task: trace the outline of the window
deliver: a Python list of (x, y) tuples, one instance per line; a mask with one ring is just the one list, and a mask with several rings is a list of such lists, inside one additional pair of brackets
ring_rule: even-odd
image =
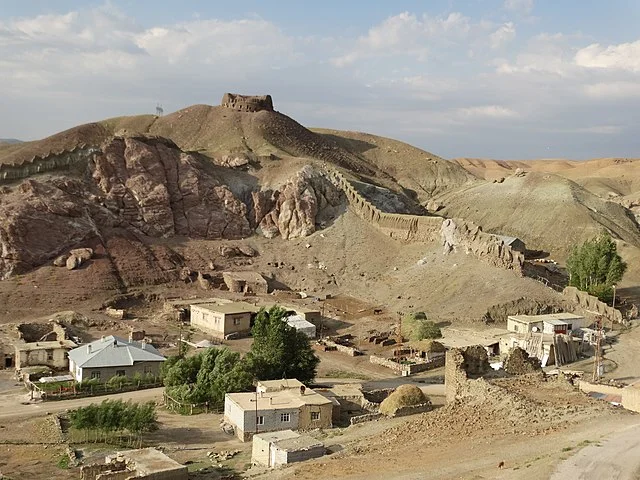
[(239, 319), (241, 318), (234, 318), (233, 321), (234, 325), (240, 325), (241, 320)]
[(47, 360), (49, 361), (53, 361), (54, 357), (53, 351), (47, 351)]
[(257, 416), (256, 419), (256, 425), (260, 426), (264, 425), (264, 416)]
[(91, 379), (100, 380), (101, 374), (100, 376), (100, 371), (94, 371), (92, 372), (91, 373)]
[(290, 413), (281, 413), (280, 416), (280, 421), (284, 423), (286, 423), (290, 422)]
[(145, 374), (149, 374), (152, 373), (152, 370), (150, 366), (144, 366), (144, 372)]
[(125, 370), (116, 370), (116, 374), (114, 375), (119, 376), (126, 376), (126, 374)]
[(311, 412), (311, 421), (319, 421), (320, 419), (320, 412)]

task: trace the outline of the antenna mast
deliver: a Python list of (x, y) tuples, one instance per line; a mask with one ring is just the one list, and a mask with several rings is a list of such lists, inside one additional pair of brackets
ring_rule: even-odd
[(161, 104), (158, 103), (156, 107), (156, 116), (162, 116), (164, 112), (164, 111)]

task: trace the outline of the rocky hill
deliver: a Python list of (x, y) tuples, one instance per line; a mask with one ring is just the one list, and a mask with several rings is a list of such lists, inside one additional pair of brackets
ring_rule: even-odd
[[(534, 249), (542, 249), (561, 259), (573, 244), (606, 228), (636, 251), (640, 243), (637, 224), (629, 210), (588, 190), (587, 186), (556, 174), (516, 173), (516, 164), (495, 167), (510, 173), (494, 183), (480, 165), (444, 159), (401, 142), (361, 133), (308, 129), (278, 111), (263, 98), (232, 96), (221, 106), (195, 105), (162, 117), (148, 115), (115, 118), (76, 127), (39, 141), (0, 147), (0, 278), (18, 279), (18, 283), (0, 283), (0, 302), (13, 303), (24, 286), (18, 274), (28, 274), (41, 289), (42, 278), (54, 279), (60, 285), (73, 281), (73, 289), (82, 299), (96, 294), (93, 288), (114, 291), (153, 284), (169, 284), (191, 277), (183, 272), (206, 272), (218, 263), (231, 269), (245, 264), (216, 254), (220, 241), (243, 241), (258, 246), (262, 254), (279, 261), (246, 260), (255, 268), (268, 270), (286, 263), (288, 269), (269, 272), (272, 284), (298, 289), (345, 288), (365, 298), (408, 307), (426, 301), (442, 302), (442, 315), (459, 315), (444, 304), (466, 296), (465, 292), (483, 292), (471, 317), (479, 316), (494, 303), (513, 300), (523, 280), (501, 267), (520, 272), (521, 258), (499, 242), (487, 243), (481, 230), (520, 236)], [(91, 247), (96, 256), (71, 276), (51, 263), (74, 247)], [(448, 224), (457, 231), (447, 232), (447, 249), (459, 252), (444, 261), (441, 243), (442, 216), (461, 219)], [(618, 178), (615, 191), (622, 197), (635, 191), (635, 177), (628, 185)], [(490, 261), (478, 267), (472, 258), (462, 262), (463, 251)], [(527, 284), (526, 289), (541, 298), (554, 294)], [(487, 274), (503, 287), (500, 295), (486, 284)], [(404, 296), (407, 287), (416, 293), (430, 284), (433, 291)], [(483, 278), (468, 277), (473, 271), (482, 272)], [(437, 216), (424, 217), (427, 209)], [(345, 214), (347, 207), (358, 215)]]

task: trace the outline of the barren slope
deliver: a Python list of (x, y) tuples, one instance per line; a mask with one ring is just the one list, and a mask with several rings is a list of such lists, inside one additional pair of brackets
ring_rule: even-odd
[(516, 176), (507, 177), (503, 183), (484, 183), (468, 188), (462, 188), (444, 195), (439, 198), (445, 206), (444, 215), (469, 219), (482, 226), (487, 231), (517, 236), (523, 239), (531, 249), (541, 249), (549, 252), (561, 259), (566, 257), (572, 246), (596, 235), (603, 227), (609, 230), (613, 236), (637, 247), (640, 243), (640, 231), (630, 212), (619, 205), (600, 198), (573, 182), (554, 174), (529, 173), (522, 177)]
[(399, 184), (406, 189), (413, 191), (421, 202), (426, 202), (433, 196), (448, 190), (464, 185), (472, 183), (477, 180), (473, 173), (467, 171), (458, 164), (444, 159), (438, 156), (405, 143), (391, 139), (365, 133), (357, 132), (322, 129), (312, 129), (324, 137), (334, 141), (345, 149), (358, 155), (365, 159), (380, 170), (388, 174)]

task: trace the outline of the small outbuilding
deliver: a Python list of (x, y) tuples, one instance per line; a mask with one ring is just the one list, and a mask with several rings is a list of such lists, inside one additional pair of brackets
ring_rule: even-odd
[(316, 326), (304, 319), (303, 315), (292, 315), (285, 318), (286, 323), (290, 326), (303, 333), (310, 338), (316, 338)]
[(493, 235), (497, 238), (502, 241), (505, 246), (509, 246), (513, 250), (517, 251), (523, 254), (527, 253), (526, 252), (526, 247), (524, 242), (520, 239), (516, 237), (500, 235)]
[(61, 340), (57, 341), (49, 341), (22, 343), (15, 344), (15, 368), (18, 370), (28, 367), (41, 366), (46, 366), (54, 370), (58, 370), (67, 369), (69, 365), (68, 352), (77, 346), (72, 340)]
[(113, 455), (105, 456), (105, 463), (89, 464), (81, 467), (81, 480), (131, 479), (164, 480), (189, 480), (188, 467), (177, 462), (154, 448), (141, 449), (119, 452)]
[(326, 452), (323, 443), (307, 435), (302, 435), (291, 430), (284, 430), (284, 431), (264, 433), (254, 435), (252, 449), (252, 464), (263, 465), (272, 468), (292, 463), (304, 461), (323, 456)]

